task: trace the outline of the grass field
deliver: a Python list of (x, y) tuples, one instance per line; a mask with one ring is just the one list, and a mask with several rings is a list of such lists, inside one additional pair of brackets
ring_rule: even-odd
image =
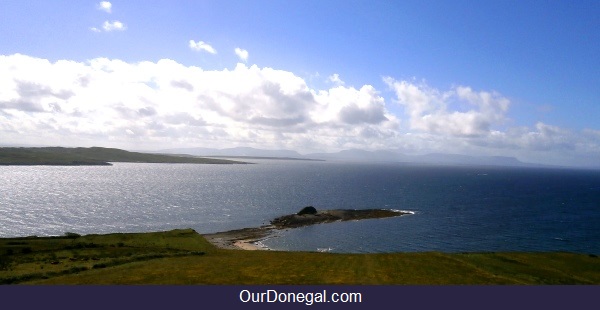
[(111, 148), (94, 147), (88, 148), (40, 147), (23, 148), (15, 147), (0, 147), (0, 165), (110, 165), (110, 162), (130, 162), (153, 163), (181, 163), (204, 164), (242, 164), (242, 162), (221, 159), (171, 155), (154, 154), (134, 152)]
[(5, 284), (310, 284), (374, 284), (379, 285), (418, 284), (600, 284), (600, 259), (594, 255), (566, 253), (474, 253), (452, 254), (434, 252), (418, 253), (364, 254), (348, 254), (299, 252), (225, 250), (217, 248), (191, 229), (151, 233), (94, 235), (81, 236), (70, 233), (61, 237), (39, 238), (35, 237), (0, 239), (0, 283)]

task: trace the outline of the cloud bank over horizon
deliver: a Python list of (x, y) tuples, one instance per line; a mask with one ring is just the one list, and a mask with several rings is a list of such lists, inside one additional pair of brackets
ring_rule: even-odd
[[(422, 82), (383, 77), (387, 89), (377, 89), (370, 85), (355, 87), (346, 85), (338, 74), (332, 74), (324, 82), (329, 81), (330, 88), (316, 89), (308, 86), (307, 81), (294, 72), (238, 63), (233, 69), (207, 70), (166, 59), (156, 61), (128, 62), (116, 59), (96, 58), (84, 62), (68, 60), (54, 61), (20, 54), (0, 55), (0, 139), (2, 143), (77, 146), (104, 146), (143, 150), (154, 150), (182, 147), (213, 147), (220, 148), (246, 146), (269, 149), (287, 149), (302, 152), (331, 152), (353, 148), (369, 150), (393, 149), (410, 154), (437, 152), (469, 154), (514, 156), (524, 161), (554, 164), (594, 165), (600, 157), (600, 129), (592, 128), (576, 131), (541, 122), (515, 125), (510, 116), (511, 101), (499, 93), (463, 85), (444, 90), (433, 88)], [(216, 54), (216, 50), (205, 42), (190, 40), (189, 47), (194, 50)], [(235, 53), (241, 61), (248, 61), (248, 51), (236, 47)]]

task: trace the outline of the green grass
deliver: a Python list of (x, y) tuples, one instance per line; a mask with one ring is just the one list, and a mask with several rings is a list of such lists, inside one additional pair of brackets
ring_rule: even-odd
[(380, 285), (415, 284), (600, 284), (600, 259), (593, 255), (566, 253), (477, 253), (451, 254), (435, 252), (418, 253), (362, 254), (225, 250), (216, 248), (192, 229), (152, 233), (95, 235), (46, 238), (22, 238), (0, 239), (0, 283), (9, 284), (309, 284), (371, 284)]
[(110, 162), (134, 162), (157, 163), (184, 163), (207, 164), (226, 164), (243, 163), (223, 159), (205, 158), (186, 156), (166, 155), (131, 152), (119, 149), (95, 147), (89, 148), (74, 148), (52, 147), (26, 148), (4, 147), (0, 147), (0, 165), (109, 165)]

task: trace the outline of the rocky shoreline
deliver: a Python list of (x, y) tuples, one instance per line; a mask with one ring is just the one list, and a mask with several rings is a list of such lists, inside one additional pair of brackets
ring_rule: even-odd
[(411, 214), (411, 212), (383, 209), (367, 209), (359, 210), (347, 209), (325, 210), (318, 211), (312, 207), (305, 207), (298, 213), (274, 218), (269, 225), (253, 228), (246, 228), (203, 235), (207, 240), (219, 248), (230, 249), (257, 250), (267, 249), (256, 244), (258, 242), (266, 238), (276, 230), (281, 230), (306, 226), (324, 223), (328, 223), (340, 221), (350, 221), (381, 218), (394, 217), (407, 214)]

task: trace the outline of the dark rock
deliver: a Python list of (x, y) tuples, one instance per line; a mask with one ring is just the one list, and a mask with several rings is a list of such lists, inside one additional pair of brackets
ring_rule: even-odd
[(312, 215), (317, 214), (317, 209), (312, 206), (309, 206), (305, 207), (296, 214), (299, 215), (303, 215), (308, 214)]

